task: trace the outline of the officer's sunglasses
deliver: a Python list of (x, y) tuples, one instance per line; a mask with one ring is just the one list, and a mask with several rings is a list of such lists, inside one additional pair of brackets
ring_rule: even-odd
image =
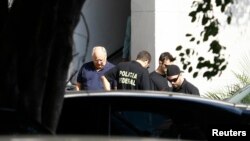
[(176, 82), (178, 79), (180, 75), (180, 73), (177, 78), (172, 79), (168, 79), (168, 81), (172, 83), (172, 82)]

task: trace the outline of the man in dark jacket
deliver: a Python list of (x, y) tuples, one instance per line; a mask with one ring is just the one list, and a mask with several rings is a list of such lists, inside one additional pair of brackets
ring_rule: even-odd
[(198, 88), (186, 80), (182, 75), (179, 67), (175, 65), (169, 65), (167, 68), (167, 78), (169, 82), (171, 82), (173, 88), (173, 92), (184, 93), (189, 94), (200, 95)]
[(168, 81), (166, 77), (167, 66), (172, 64), (172, 62), (176, 59), (168, 52), (164, 52), (160, 55), (159, 60), (159, 64), (155, 71), (151, 72), (150, 75), (152, 86), (152, 90), (163, 91), (172, 91), (172, 88)]
[(136, 60), (125, 62), (120, 63), (116, 66), (110, 70), (101, 77), (102, 81), (104, 85), (105, 90), (110, 90), (110, 81), (112, 80), (116, 80), (117, 84), (117, 89), (142, 90), (149, 90), (151, 89), (150, 82), (149, 73), (147, 69), (148, 68), (151, 61), (151, 56), (149, 52), (146, 51), (142, 51), (138, 53)]

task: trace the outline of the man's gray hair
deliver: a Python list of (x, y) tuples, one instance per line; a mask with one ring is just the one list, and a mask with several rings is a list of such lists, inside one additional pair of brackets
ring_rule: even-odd
[(101, 51), (107, 56), (107, 52), (105, 48), (106, 47), (100, 46), (95, 46), (92, 50), (92, 57), (96, 51), (96, 50), (100, 50)]

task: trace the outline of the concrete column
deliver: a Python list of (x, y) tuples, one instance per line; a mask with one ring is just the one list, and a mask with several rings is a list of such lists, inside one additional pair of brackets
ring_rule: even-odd
[(185, 41), (185, 32), (187, 32), (188, 26), (186, 23), (190, 23), (190, 18), (188, 17), (188, 13), (190, 9), (190, 5), (191, 5), (190, 1), (182, 0), (168, 1), (170, 0), (131, 0), (131, 21), (132, 25), (131, 30), (131, 55), (132, 59), (135, 59), (138, 52), (142, 50), (146, 50), (150, 52), (152, 56), (152, 61), (151, 65), (150, 72), (154, 70), (158, 65), (158, 58), (161, 53), (167, 51), (176, 56), (175, 48), (179, 45), (176, 43), (182, 43), (183, 38)]
[(134, 60), (139, 51), (145, 50), (150, 52), (152, 56), (152, 59), (151, 68), (149, 69), (150, 73), (153, 69), (154, 71), (154, 67), (155, 57), (154, 59), (155, 53), (155, 1), (153, 0), (131, 0), (131, 59)]

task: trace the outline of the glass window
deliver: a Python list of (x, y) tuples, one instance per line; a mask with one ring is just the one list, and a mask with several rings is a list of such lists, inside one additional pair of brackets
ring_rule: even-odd
[(250, 94), (249, 94), (241, 100), (241, 103), (246, 104), (250, 104)]
[(88, 135), (108, 135), (108, 113), (108, 104), (104, 104), (100, 103), (96, 104), (96, 102), (94, 102), (90, 101), (92, 100), (86, 101), (79, 99), (79, 101), (76, 97), (76, 99), (66, 99), (64, 102), (64, 107), (63, 107), (59, 123), (58, 125), (57, 134), (67, 134)]
[(129, 135), (140, 136), (161, 137), (172, 137), (177, 136), (172, 119), (166, 115), (161, 114), (157, 113), (140, 111), (113, 111), (111, 114), (112, 119), (111, 124), (111, 134), (120, 135)]

